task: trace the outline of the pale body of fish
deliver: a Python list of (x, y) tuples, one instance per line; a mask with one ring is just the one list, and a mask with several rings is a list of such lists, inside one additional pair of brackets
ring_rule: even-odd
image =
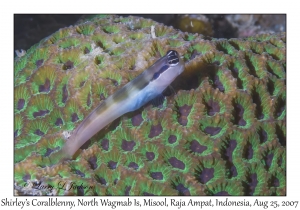
[(77, 150), (88, 140), (107, 125), (124, 114), (138, 109), (162, 93), (172, 82), (175, 78), (183, 72), (184, 68), (184, 63), (177, 52), (173, 50), (169, 50), (166, 54), (133, 80), (110, 96), (90, 113), (72, 133), (63, 148), (64, 157), (71, 158)]

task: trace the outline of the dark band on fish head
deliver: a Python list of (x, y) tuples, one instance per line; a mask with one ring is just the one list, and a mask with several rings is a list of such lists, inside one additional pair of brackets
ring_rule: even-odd
[(169, 50), (166, 55), (167, 57), (167, 61), (170, 66), (174, 66), (178, 64), (179, 62), (179, 55), (177, 51), (173, 50)]
[(169, 50), (163, 58), (165, 58), (165, 64), (163, 65), (154, 73), (152, 78), (151, 81), (155, 80), (164, 72), (168, 69), (172, 67), (177, 65), (179, 62), (179, 54), (174, 50)]
[(153, 77), (151, 81), (155, 80), (156, 79), (160, 76), (160, 74), (167, 70), (169, 67), (168, 65), (165, 65), (161, 67), (158, 71), (153, 74)]

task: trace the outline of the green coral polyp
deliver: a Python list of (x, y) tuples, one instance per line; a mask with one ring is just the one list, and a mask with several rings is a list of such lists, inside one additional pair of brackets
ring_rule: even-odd
[(70, 166), (67, 170), (65, 167), (61, 167), (63, 168), (60, 168), (60, 170), (58, 170), (59, 177), (60, 176), (65, 179), (69, 176), (70, 176), (71, 170)]
[(274, 152), (272, 151), (275, 147), (272, 143), (274, 142), (267, 142), (269, 143), (265, 145), (261, 152), (261, 154), (262, 158), (261, 158), (264, 165), (264, 168), (268, 171), (273, 171), (276, 166), (278, 166), (274, 163), (276, 163), (276, 161), (274, 157)]
[(44, 66), (39, 69), (39, 70), (34, 76), (32, 79), (32, 90), (33, 94), (45, 93), (49, 93), (53, 88), (57, 74), (55, 68), (50, 66)]
[(23, 124), (23, 120), (21, 115), (15, 115), (14, 120), (14, 138), (19, 137), (22, 132)]
[(65, 29), (61, 29), (53, 34), (49, 39), (49, 42), (52, 44), (54, 44), (61, 39), (65, 38), (69, 36), (69, 29), (67, 28), (63, 28)]
[(72, 83), (73, 87), (77, 89), (79, 89), (83, 87), (86, 83), (90, 75), (89, 75), (87, 71), (82, 71), (80, 72), (73, 78)]
[(159, 154), (158, 147), (155, 145), (150, 143), (146, 143), (144, 147), (142, 149), (141, 147), (141, 152), (147, 161), (153, 161), (153, 162), (157, 160), (159, 158)]
[(125, 49), (121, 47), (117, 48), (116, 48), (110, 51), (110, 55), (120, 56), (121, 55), (125, 52)]
[(120, 152), (116, 149), (113, 149), (109, 152), (103, 157), (104, 161), (109, 169), (113, 170), (117, 169), (117, 168), (121, 162), (122, 160), (122, 156)]
[[(130, 58), (126, 60), (126, 64), (127, 64), (129, 70), (135, 70), (136, 63), (136, 59), (134, 59)], [(132, 80), (131, 78), (130, 80)]]
[(150, 166), (147, 173), (148, 173), (149, 178), (155, 180), (153, 181), (166, 182), (169, 178), (170, 172), (171, 172), (167, 165), (163, 164), (165, 163), (159, 163), (157, 162), (151, 165)]
[(229, 70), (231, 70), (232, 77), (233, 76), (236, 80), (236, 84), (238, 89), (246, 90), (250, 88), (252, 86), (252, 82), (250, 78), (249, 79), (249, 74), (247, 73), (247, 69), (244, 62), (235, 58), (234, 58), (230, 61), (232, 62), (228, 62), (227, 66)]
[[(28, 169), (20, 167), (16, 167), (15, 170), (15, 178), (18, 183), (24, 182), (24, 179), (26, 179), (25, 183), (28, 180), (34, 180), (36, 178), (35, 174), (35, 169), (32, 168), (28, 170)], [(25, 178), (26, 177), (28, 178)]]
[(216, 73), (214, 80), (215, 80), (213, 85), (218, 87), (218, 89), (222, 92), (229, 93), (235, 90), (236, 87), (233, 85), (232, 85), (234, 82), (231, 75), (231, 72), (224, 69), (223, 71), (219, 70)]
[(88, 165), (87, 164), (83, 164), (83, 162), (78, 162), (76, 165), (75, 162), (74, 162), (70, 164), (71, 172), (76, 176), (80, 177), (80, 179), (83, 178), (92, 178), (90, 177), (94, 175), (92, 174), (91, 173), (88, 169)]
[(94, 24), (96, 26), (98, 27), (96, 28), (99, 28), (104, 25), (104, 26), (111, 23), (109, 18), (104, 17), (106, 18), (104, 18), (96, 17), (91, 20)]
[(109, 133), (107, 134), (103, 137), (99, 139), (97, 139), (99, 143), (98, 142), (99, 147), (103, 153), (110, 152), (112, 149), (114, 144), (113, 140), (112, 135), (113, 134)]
[(108, 94), (106, 88), (103, 84), (99, 83), (95, 83), (97, 84), (92, 84), (93, 86), (93, 92), (96, 96), (96, 97), (101, 99), (99, 100), (103, 100), (107, 98), (108, 96)]
[(148, 182), (144, 183), (144, 182), (138, 187), (140, 188), (139, 191), (139, 195), (144, 196), (151, 195), (149, 196), (154, 195), (164, 195), (162, 194), (163, 190), (159, 184), (159, 183), (152, 182)]
[(131, 170), (138, 171), (140, 171), (144, 166), (144, 159), (137, 155), (130, 153), (126, 155), (126, 159), (124, 163), (124, 166)]
[(121, 175), (120, 168), (119, 169), (114, 171), (111, 176), (111, 179), (112, 185), (117, 185), (118, 183), (118, 181), (119, 183), (121, 179)]
[(29, 103), (29, 107), (27, 109), (27, 118), (31, 120), (39, 118), (43, 118), (53, 111), (54, 105), (51, 99), (48, 95), (46, 95), (42, 94), (44, 95), (39, 95), (35, 96), (31, 99)]
[(196, 99), (198, 95), (198, 91), (191, 91), (190, 94), (185, 94), (185, 91), (179, 91), (178, 94), (175, 99), (175, 103), (178, 115), (173, 115), (173, 117), (174, 121), (179, 123), (181, 126), (185, 126), (189, 128), (197, 123), (196, 121), (197, 117), (195, 117), (196, 112), (200, 113), (202, 112), (201, 108), (197, 102), (196, 104)]
[(192, 46), (192, 49), (197, 51), (198, 53), (205, 54), (213, 50), (214, 49), (213, 44), (212, 46), (209, 42), (205, 41), (199, 41), (198, 43)]
[(283, 48), (285, 47), (285, 43), (281, 40), (277, 38), (272, 38), (269, 40), (271, 44), (275, 45), (276, 47)]
[(213, 141), (207, 136), (199, 132), (196, 133), (198, 134), (192, 134), (187, 137), (187, 141), (185, 145), (186, 149), (192, 153), (197, 156), (203, 156), (211, 154), (213, 152), (214, 146)]
[(171, 47), (179, 47), (185, 44), (184, 43), (184, 42), (177, 40), (169, 40), (168, 42)]
[(49, 122), (51, 126), (52, 127), (60, 129), (61, 127), (65, 125), (65, 122), (64, 117), (62, 113), (59, 109), (54, 109), (51, 113), (49, 117), (50, 118)]
[(197, 37), (193, 34), (187, 34), (182, 38), (186, 41), (191, 41), (195, 39)]
[(179, 91), (176, 95), (176, 96), (175, 100), (178, 107), (181, 107), (185, 105), (191, 106), (196, 102), (197, 98), (197, 96), (198, 92), (192, 92), (192, 94), (187, 94), (188, 91)]
[(87, 24), (82, 24), (84, 25), (80, 25), (76, 27), (76, 31), (80, 34), (86, 35), (90, 35), (93, 34), (94, 30), (95, 32), (95, 27), (93, 25)]
[(261, 83), (257, 83), (253, 88), (252, 93), (253, 102), (256, 104), (256, 108), (255, 115), (257, 119), (262, 120), (270, 119), (270, 118), (272, 115), (272, 109), (270, 108), (271, 100), (270, 96), (265, 86), (264, 87)]
[(229, 133), (229, 123), (226, 121), (220, 118), (220, 115), (217, 115), (213, 117), (207, 117), (203, 118), (199, 121), (200, 123), (200, 127), (201, 131), (208, 135), (210, 137), (214, 139), (220, 138), (226, 134), (228, 131)]
[(87, 42), (84, 42), (79, 46), (83, 53), (84, 54), (88, 54), (93, 50), (92, 47), (91, 43)]
[(69, 93), (70, 95), (68, 88), (69, 78), (68, 76), (64, 76), (59, 82), (56, 89), (56, 97), (55, 97), (57, 105), (60, 107), (64, 107), (66, 103), (68, 98), (69, 98)]
[(140, 142), (136, 140), (135, 136), (132, 134), (130, 129), (128, 128), (123, 128), (119, 127), (114, 134), (115, 145), (116, 145), (121, 152), (126, 153), (135, 151), (139, 146), (140, 144)]
[(284, 92), (286, 88), (285, 89), (285, 85), (284, 80), (277, 79), (273, 77), (272, 77), (267, 81), (267, 85), (268, 91), (269, 92), (271, 96), (275, 96), (280, 95), (280, 93)]
[(182, 141), (182, 134), (179, 129), (174, 131), (170, 130), (165, 131), (161, 137), (161, 139), (165, 140), (164, 141), (165, 146), (166, 145), (174, 148), (175, 147)]
[(259, 138), (261, 145), (274, 139), (275, 138), (276, 138), (275, 130), (275, 126), (274, 123), (270, 122), (266, 122), (268, 123), (263, 123), (259, 124), (258, 128), (257, 128), (256, 132), (259, 136)]
[(270, 44), (267, 44), (265, 47), (266, 52), (269, 53), (274, 60), (281, 60), (285, 59), (285, 51), (283, 51)]
[(225, 113), (226, 112), (230, 112), (231, 110), (229, 105), (227, 104), (225, 104), (225, 95), (221, 92), (217, 90), (210, 87), (211, 88), (202, 88), (201, 91), (202, 94), (200, 98), (202, 98), (203, 101), (202, 102), (205, 106), (206, 115), (209, 116), (213, 116), (218, 113), (221, 114)]
[[(126, 58), (122, 58), (120, 59), (121, 56), (117, 56), (119, 55), (112, 57), (113, 62), (115, 63), (115, 67), (112, 68), (115, 68), (117, 70), (121, 70), (125, 68), (126, 62)], [(111, 54), (113, 55), (112, 51)]]
[(238, 39), (234, 38), (233, 38), (228, 40), (229, 44), (235, 48), (235, 49), (241, 51), (239, 50), (243, 50), (244, 51), (249, 49), (249, 47), (245, 44), (246, 43)]
[(121, 29), (117, 26), (105, 26), (102, 28), (105, 33), (112, 34), (116, 34), (116, 33), (120, 32)]
[(283, 169), (287, 168), (286, 167), (286, 161), (285, 159), (286, 155), (286, 151), (284, 149), (280, 148), (276, 148), (275, 152), (274, 153), (274, 159), (275, 164), (279, 165), (277, 166)]
[[(283, 169), (279, 168), (277, 170), (273, 170), (275, 171), (269, 175), (271, 175), (269, 179), (269, 182), (271, 185), (272, 186), (272, 184), (276, 186), (274, 187), (271, 187), (271, 189), (274, 188), (284, 188), (286, 184), (285, 173), (285, 171)], [(277, 179), (277, 181), (279, 183), (273, 184), (272, 181), (275, 182), (273, 181), (277, 182), (274, 179)], [(277, 193), (277, 194), (282, 195), (281, 193)]]
[(187, 173), (189, 170), (191, 166), (190, 157), (187, 155), (178, 151), (174, 150), (169, 150), (169, 149), (165, 151), (163, 156), (164, 156), (165, 161), (169, 166), (172, 169), (180, 171), (184, 173)]
[(28, 146), (27, 142), (23, 142), (25, 141), (21, 142), (17, 142), (19, 143), (15, 144), (15, 148), (14, 163), (16, 163), (20, 162), (24, 160), (29, 156), (32, 154), (32, 150), (36, 148), (36, 146), (32, 144), (29, 144)]
[(67, 39), (61, 42), (60, 42), (59, 46), (64, 49), (72, 47), (76, 47), (80, 44), (80, 40), (75, 38), (71, 38), (73, 39)]
[(269, 142), (262, 147), (260, 151), (259, 151), (261, 156), (262, 162), (264, 166), (265, 170), (269, 171), (270, 172), (274, 171), (274, 170), (277, 166), (275, 158), (275, 149), (279, 144), (276, 140), (272, 140), (274, 141)]
[(237, 55), (238, 51), (232, 46), (227, 42), (229, 41), (221, 40), (216, 42), (216, 46), (217, 50), (224, 52), (226, 54), (233, 55), (233, 56)]
[(146, 37), (145, 36), (143, 33), (136, 32), (138, 33), (134, 33), (130, 35), (130, 38), (133, 40), (140, 40)]
[(92, 107), (93, 101), (91, 89), (91, 85), (88, 81), (87, 84), (85, 84), (83, 88), (80, 90), (79, 94), (78, 99), (80, 103), (81, 107), (86, 108), (84, 109), (88, 110)]
[(64, 140), (62, 138), (58, 137), (53, 137), (49, 139), (42, 138), (37, 144), (38, 149), (40, 154), (45, 157), (50, 155), (53, 151), (57, 150), (63, 146), (64, 142)]
[(178, 176), (175, 177), (171, 179), (171, 185), (173, 188), (173, 189), (177, 190), (179, 196), (183, 195), (189, 196), (192, 195), (197, 195), (197, 191), (196, 186), (191, 183), (190, 183), (183, 177), (178, 175)]
[(40, 119), (38, 120), (32, 121), (26, 125), (25, 130), (27, 135), (22, 139), (20, 141), (18, 144), (22, 145), (26, 142), (30, 144), (33, 144), (40, 140), (42, 137), (46, 135), (50, 127), (49, 128), (49, 124), (44, 121)]
[(216, 196), (223, 195), (227, 196), (230, 195), (244, 195), (243, 189), (242, 185), (238, 182), (233, 180), (228, 180), (219, 179), (207, 185), (207, 187), (211, 195), (218, 195)]
[(105, 67), (107, 63), (107, 59), (105, 55), (97, 55), (95, 58), (95, 64), (99, 66), (99, 68), (101, 68)]
[(285, 119), (286, 115), (286, 97), (285, 92), (283, 93), (278, 96), (277, 97), (275, 101), (275, 106), (274, 117), (278, 119), (278, 120), (282, 120)]
[[(122, 80), (122, 76), (115, 71), (107, 70), (105, 71), (100, 73), (100, 77), (103, 78), (112, 80), (112, 81), (115, 85), (119, 85), (120, 84)], [(117, 83), (114, 82), (116, 81)]]
[(245, 195), (255, 195), (253, 196), (262, 195), (266, 195), (267, 183), (267, 175), (262, 164), (260, 163), (254, 163), (252, 162), (248, 168), (248, 169), (246, 172), (246, 181), (247, 179), (246, 186), (246, 191)]
[(21, 57), (19, 60), (15, 61), (14, 66), (14, 74), (16, 77), (19, 73), (20, 72), (24, 69), (27, 64), (27, 56), (23, 56), (25, 57)]
[(124, 37), (120, 35), (117, 35), (113, 36), (112, 40), (117, 44), (121, 43), (125, 41), (126, 41), (125, 37)]
[(98, 168), (98, 169), (94, 171), (94, 176), (98, 183), (99, 183), (104, 186), (107, 186), (111, 184), (111, 180), (112, 176), (111, 178), (112, 173), (111, 172), (105, 165), (100, 165), (102, 166)]
[(22, 112), (27, 108), (28, 102), (30, 98), (31, 97), (29, 92), (26, 86), (22, 85), (15, 87), (14, 92), (14, 111), (16, 114)]
[(104, 50), (109, 49), (111, 47), (111, 43), (109, 43), (107, 35), (103, 34), (95, 34), (92, 38), (92, 39), (95, 43), (98, 46)]
[[(142, 132), (140, 132), (140, 137), (145, 141), (149, 140), (153, 141), (160, 138), (163, 134), (163, 127), (162, 123), (165, 123), (165, 121), (161, 120), (163, 121), (158, 121), (151, 123), (148, 122), (144, 123), (140, 126), (140, 128)], [(144, 117), (143, 119), (145, 119)]]
[[(90, 149), (85, 149), (87, 150), (83, 150), (82, 158), (86, 161), (87, 161), (88, 165), (91, 170), (95, 170), (99, 169), (103, 162), (102, 161), (102, 152), (100, 152), (97, 148), (96, 150)], [(96, 148), (95, 145), (92, 147)]]
[(253, 52), (257, 54), (262, 54), (264, 51), (264, 45), (263, 43), (259, 43), (255, 41), (251, 41), (253, 42), (250, 42), (250, 48), (252, 51)]
[(260, 147), (260, 143), (256, 135), (251, 135), (247, 137), (243, 136), (242, 142), (240, 139), (239, 143), (236, 148), (234, 153), (233, 154), (233, 159), (237, 159), (241, 158), (245, 161), (249, 161), (251, 162), (256, 159), (260, 159), (261, 157), (259, 153), (255, 151), (258, 151)]
[(247, 70), (249, 74), (255, 76), (253, 77), (257, 77), (261, 79), (265, 77), (266, 77), (266, 73), (264, 70), (264, 66), (265, 58), (264, 60), (263, 56), (257, 55), (248, 51), (246, 51), (245, 56), (245, 65), (247, 66)]
[(207, 185), (225, 176), (225, 171), (223, 167), (222, 166), (224, 165), (224, 161), (220, 161), (213, 157), (207, 156), (206, 157), (202, 157), (199, 162), (195, 168), (195, 179), (202, 184), (207, 184)]
[(136, 186), (136, 182), (137, 182), (135, 178), (130, 177), (126, 177), (125, 180), (121, 180), (118, 182), (118, 186), (119, 187), (115, 188), (115, 195), (123, 195), (127, 196), (131, 195), (135, 195), (135, 191), (134, 191)]
[(67, 70), (71, 69), (75, 67), (79, 64), (80, 60), (79, 55), (80, 57), (81, 52), (77, 49), (72, 49), (64, 51), (58, 55), (59, 56), (55, 58), (55, 62), (59, 64), (63, 64), (62, 66), (62, 70)]
[(276, 77), (281, 79), (285, 79), (286, 77), (285, 71), (282, 65), (279, 63), (273, 60), (268, 60), (266, 63), (267, 67), (266, 65), (268, 71), (272, 74), (276, 76)]
[(140, 24), (141, 28), (147, 28), (155, 24), (155, 22), (153, 20), (149, 19), (142, 19), (141, 21), (140, 19)]
[(79, 108), (79, 106), (76, 102), (75, 100), (70, 100), (67, 104), (65, 109), (65, 113), (66, 117), (65, 116), (67, 126), (68, 128), (73, 129), (75, 125), (73, 124), (79, 121), (83, 120), (83, 115)]
[(30, 60), (30, 64), (31, 62), (35, 67), (39, 67), (40, 66), (44, 63), (46, 62), (46, 61), (49, 57), (49, 49), (47, 48), (42, 48), (37, 50), (33, 53), (33, 54)]
[(214, 64), (218, 66), (222, 65), (227, 59), (228, 61), (228, 55), (226, 55), (222, 53), (216, 52), (217, 53), (210, 52), (204, 55), (204, 62), (206, 62), (208, 64)]
[(285, 120), (281, 120), (277, 122), (276, 123), (276, 127), (275, 125), (276, 130), (275, 132), (277, 136), (278, 140), (281, 145), (285, 147), (286, 145), (286, 124)]
[(159, 37), (164, 36), (172, 32), (172, 30), (168, 27), (163, 26), (159, 25), (156, 25), (155, 28), (155, 35)]
[(160, 56), (166, 55), (165, 54), (167, 51), (166, 47), (165, 49), (165, 44), (159, 41), (155, 40), (152, 44), (152, 46), (150, 54), (152, 56), (154, 56), (158, 54)]
[(249, 97), (249, 95), (238, 91), (233, 100), (232, 106), (233, 105), (234, 106), (233, 113), (234, 116), (233, 123), (241, 128), (248, 128), (253, 124), (254, 118), (254, 113), (255, 113), (253, 104), (250, 102), (252, 102), (252, 98)]

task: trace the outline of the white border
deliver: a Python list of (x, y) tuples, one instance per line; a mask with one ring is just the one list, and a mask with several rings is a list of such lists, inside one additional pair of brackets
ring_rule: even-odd
[[(200, 13), (267, 13), (271, 14), (276, 13), (287, 13), (287, 162), (287, 197), (233, 197), (232, 200), (242, 200), (245, 198), (253, 203), (255, 199), (266, 200), (276, 200), (280, 201), (285, 200), (299, 200), (299, 189), (300, 185), (298, 180), (299, 174), (299, 144), (300, 140), (299, 135), (299, 109), (300, 105), (299, 100), (299, 80), (300, 76), (299, 57), (299, 8), (296, 3), (277, 1), (261, 1), (256, 0), (246, 1), (184, 1), (160, 1), (153, 0), (149, 1), (67, 1), (23, 1), (18, 1), (2, 2), (0, 7), (1, 13), (0, 23), (1, 27), (1, 50), (0, 85), (1, 91), (0, 126), (1, 130), (0, 145), (1, 177), (0, 188), (0, 207), (2, 198), (14, 199), (12, 186), (13, 182), (13, 79), (13, 14), (18, 13), (129, 13)], [(124, 197), (113, 197), (112, 200), (119, 200), (124, 199)], [(67, 197), (62, 200), (72, 200), (73, 198)], [(22, 200), (33, 198), (18, 198)], [(142, 200), (142, 197), (135, 198)]]

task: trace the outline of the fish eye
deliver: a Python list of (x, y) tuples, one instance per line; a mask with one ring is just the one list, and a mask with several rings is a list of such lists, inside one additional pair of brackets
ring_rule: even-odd
[(167, 57), (167, 61), (169, 65), (174, 66), (178, 64), (179, 62), (179, 55), (177, 51), (173, 50), (169, 50), (166, 55)]

